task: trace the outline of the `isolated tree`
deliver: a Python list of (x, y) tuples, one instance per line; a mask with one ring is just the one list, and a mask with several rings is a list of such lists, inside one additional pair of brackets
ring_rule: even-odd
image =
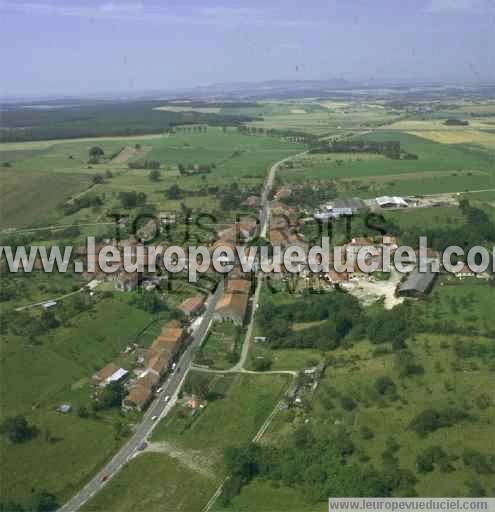
[(192, 382), (192, 393), (199, 398), (204, 400), (208, 398), (209, 394), (209, 381), (208, 377), (204, 375), (197, 374)]
[(167, 198), (167, 199), (176, 200), (180, 198), (181, 196), (181, 192), (182, 192), (180, 188), (177, 184), (172, 184), (166, 192), (165, 194)]
[(160, 180), (161, 174), (159, 170), (155, 169), (151, 171), (150, 170), (149, 177), (150, 181), (154, 182), (158, 182)]
[(92, 179), (93, 183), (96, 184), (100, 184), (104, 183), (104, 179), (103, 175), (99, 174), (95, 174)]
[(98, 146), (94, 146), (89, 149), (89, 156), (92, 158), (96, 158), (96, 159), (104, 155), (104, 152), (102, 148)]
[(38, 433), (38, 429), (34, 426), (30, 425), (24, 416), (20, 415), (12, 417), (7, 417), (0, 426), (0, 433), (6, 436), (9, 441), (15, 444), (19, 444), (27, 441), (33, 438)]
[(54, 495), (42, 489), (33, 495), (32, 502), (31, 510), (34, 512), (50, 512), (60, 507)]

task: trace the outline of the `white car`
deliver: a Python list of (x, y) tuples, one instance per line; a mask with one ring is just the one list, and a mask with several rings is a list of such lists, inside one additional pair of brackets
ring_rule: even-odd
[(155, 420), (159, 417), (155, 415), (156, 416), (152, 416), (151, 419), (153, 421), (157, 421)]
[(177, 365), (176, 363), (173, 363), (172, 367), (172, 371), (174, 371), (176, 369)]
[(161, 388), (160, 386), (156, 391), (157, 393), (161, 393), (163, 390), (162, 386)]
[(165, 396), (164, 401), (167, 402), (170, 400), (170, 395), (166, 395), (168, 396)]

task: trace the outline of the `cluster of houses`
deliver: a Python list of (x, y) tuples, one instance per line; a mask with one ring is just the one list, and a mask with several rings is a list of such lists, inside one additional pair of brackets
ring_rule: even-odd
[(177, 321), (170, 321), (163, 326), (159, 335), (154, 340), (148, 349), (138, 349), (138, 364), (142, 369), (138, 377), (129, 384), (128, 393), (123, 402), (123, 407), (126, 409), (134, 408), (142, 411), (149, 403), (153, 396), (155, 390), (166, 373), (171, 369), (175, 359), (184, 348), (187, 343), (188, 333)]
[[(173, 320), (168, 322), (162, 327), (159, 335), (154, 339), (149, 348), (134, 347), (136, 355), (136, 367), (134, 371), (135, 377), (131, 377), (129, 371), (121, 368), (112, 362), (108, 364), (93, 375), (93, 382), (98, 388), (103, 388), (114, 382), (125, 382), (127, 394), (123, 401), (122, 406), (125, 410), (131, 409), (144, 410), (152, 399), (155, 391), (163, 379), (176, 365), (175, 361), (187, 345), (189, 338), (189, 331), (177, 321)], [(202, 294), (185, 299), (178, 307), (190, 320), (202, 312), (205, 298)]]
[[(251, 288), (251, 280), (247, 279), (242, 272), (239, 265), (234, 262), (234, 268), (229, 274), (224, 284), (224, 290), (216, 305), (213, 315), (213, 320), (220, 321), (231, 321), (237, 325), (243, 325), (247, 313)], [(212, 253), (218, 246), (227, 246), (233, 249), (238, 245), (249, 241), (255, 236), (257, 229), (257, 224), (256, 220), (248, 218), (241, 221), (234, 225), (228, 227), (218, 233), (219, 238), (211, 248)]]

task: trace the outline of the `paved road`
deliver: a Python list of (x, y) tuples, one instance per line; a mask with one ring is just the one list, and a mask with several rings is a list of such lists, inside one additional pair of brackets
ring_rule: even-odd
[[(148, 438), (159, 419), (168, 413), (175, 403), (180, 389), (187, 374), (191, 367), (195, 350), (201, 343), (207, 334), (212, 318), (215, 307), (223, 290), (223, 282), (221, 282), (213, 295), (209, 298), (203, 318), (193, 335), (193, 340), (181, 357), (176, 370), (163, 385), (163, 390), (154, 400), (144, 415), (143, 419), (130, 439), (104, 468), (100, 470), (96, 476), (66, 504), (60, 508), (58, 512), (75, 512), (81, 507), (109, 481), (138, 451), (143, 442)], [(261, 198), (260, 221), (260, 235), (266, 236), (269, 217), (269, 196), (272, 189), (276, 172), (279, 166), (298, 155), (292, 155), (273, 164), (270, 168)], [(262, 277), (259, 273), (257, 286), (252, 303), (252, 313), (240, 360), (237, 366), (242, 372), (248, 353), (250, 339), (252, 335), (253, 320), (261, 289)], [(170, 397), (168, 401), (164, 401), (166, 396)]]
[[(161, 417), (167, 414), (176, 402), (179, 391), (188, 372), (196, 349), (203, 340), (208, 331), (216, 304), (223, 290), (223, 283), (221, 282), (212, 296), (208, 299), (205, 312), (200, 323), (193, 334), (193, 339), (179, 360), (176, 370), (163, 385), (163, 390), (154, 400), (144, 415), (143, 419), (130, 439), (104, 468), (79, 492), (58, 511), (62, 512), (75, 512), (81, 507), (111, 479), (134, 454), (138, 452), (141, 445), (149, 436)], [(165, 401), (166, 396), (170, 397), (169, 401)]]

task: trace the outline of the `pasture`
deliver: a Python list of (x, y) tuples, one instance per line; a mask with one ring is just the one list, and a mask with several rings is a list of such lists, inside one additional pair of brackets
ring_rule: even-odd
[(377, 131), (363, 136), (364, 139), (376, 141), (399, 140), (403, 149), (418, 156), (417, 160), (395, 160), (385, 158), (379, 155), (363, 154), (314, 154), (306, 155), (296, 158), (294, 167), (281, 169), (279, 174), (284, 182), (295, 183), (335, 181), (341, 196), (356, 195), (366, 198), (381, 195), (417, 195), (447, 192), (465, 192), (471, 190), (495, 188), (495, 172), (490, 152), (465, 145), (453, 145), (437, 143), (397, 131)]
[[(111, 360), (126, 366), (131, 362), (121, 354), (127, 345), (135, 341), (141, 342), (143, 331), (156, 317), (128, 304), (129, 294), (120, 294), (99, 301), (90, 309), (74, 316), (65, 326), (58, 327), (39, 337), (35, 343), (26, 338), (9, 334), (3, 336), (0, 364), (1, 383), (0, 406), (2, 416), (22, 414), (42, 431), (34, 440), (21, 445), (12, 445), (1, 438), (0, 443), (2, 458), (0, 479), (2, 483), (2, 499), (23, 503), (29, 502), (31, 488), (48, 489), (64, 501), (80, 487), (115, 450), (120, 443), (114, 440), (114, 422), (123, 421), (116, 410), (102, 413), (100, 419), (80, 418), (76, 413), (79, 406), (89, 406), (91, 394), (91, 375)], [(54, 411), (60, 403), (70, 403), (74, 409), (67, 416)], [(9, 314), (4, 306), (2, 314)], [(40, 285), (37, 281), (32, 286)]]
[[(0, 182), (2, 190), (2, 208), (1, 227), (22, 227), (60, 223), (68, 224), (98, 222), (108, 222), (107, 211), (119, 206), (119, 193), (133, 191), (146, 193), (148, 203), (159, 209), (179, 211), (181, 201), (187, 207), (203, 211), (217, 210), (218, 205), (214, 195), (188, 195), (187, 191), (208, 187), (226, 187), (233, 183), (241, 186), (260, 186), (270, 164), (284, 157), (302, 150), (302, 145), (288, 143), (280, 139), (264, 136), (248, 136), (239, 134), (235, 128), (222, 129), (210, 127), (206, 133), (182, 132), (175, 135), (149, 136), (126, 138), (85, 139), (70, 141), (11, 143), (0, 144), (0, 161), (7, 161), (11, 166), (0, 170)], [(77, 195), (81, 195), (91, 186), (91, 194), (100, 195), (104, 200), (104, 206), (98, 209), (86, 208), (72, 215), (64, 216), (58, 205)], [(160, 180), (156, 182), (149, 180), (149, 171), (142, 169), (128, 169), (128, 162), (144, 159), (159, 161), (162, 167)], [(181, 176), (177, 171), (178, 164), (188, 165), (213, 164), (214, 168), (210, 174)], [(105, 156), (100, 163), (88, 164), (88, 150), (96, 145), (103, 149)], [(177, 200), (166, 199), (164, 192), (175, 183), (186, 192), (183, 197)], [(94, 175), (105, 176), (104, 181), (92, 186)]]
[(223, 471), (223, 449), (229, 446), (237, 446), (251, 440), (273, 409), (281, 396), (287, 389), (289, 382), (288, 376), (278, 375), (242, 375), (210, 376), (210, 385), (209, 389), (211, 397), (206, 408), (194, 417), (182, 415), (179, 404), (156, 428), (153, 435), (153, 441), (166, 441), (171, 442), (183, 450), (192, 450), (207, 455), (215, 464), (219, 471)]

